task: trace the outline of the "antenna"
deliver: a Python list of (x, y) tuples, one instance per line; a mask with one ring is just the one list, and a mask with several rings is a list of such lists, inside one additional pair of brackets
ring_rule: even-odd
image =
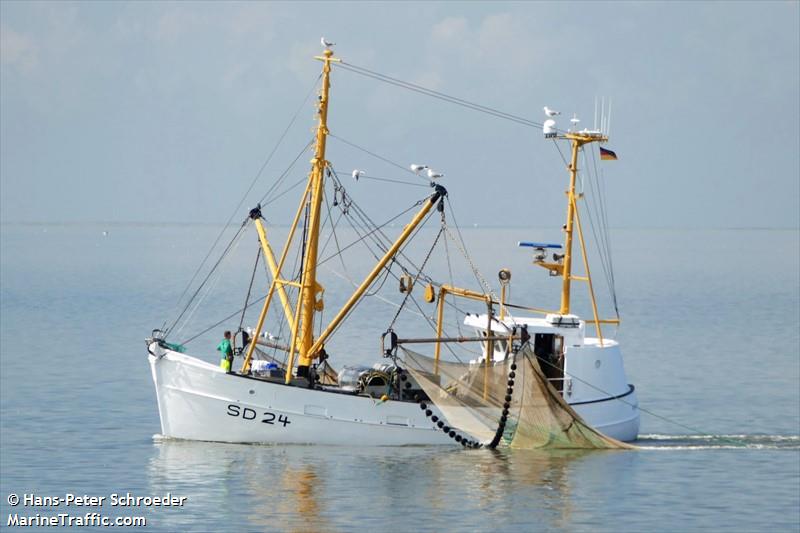
[(601, 133), (604, 129), (605, 111), (605, 97), (601, 97), (601, 101), (600, 120), (600, 129)]
[(597, 123), (598, 103), (598, 98), (599, 97), (595, 96), (594, 103), (594, 113), (593, 130), (597, 131)]
[(606, 137), (610, 136), (610, 126), (611, 106), (611, 99), (609, 99), (608, 112), (607, 122)]

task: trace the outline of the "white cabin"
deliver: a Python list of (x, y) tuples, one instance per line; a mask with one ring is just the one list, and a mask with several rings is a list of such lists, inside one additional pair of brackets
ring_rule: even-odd
[[(510, 335), (514, 328), (526, 327), (543, 373), (562, 396), (589, 424), (606, 434), (622, 440), (634, 440), (639, 431), (638, 402), (633, 385), (628, 383), (624, 368), (622, 355), (616, 340), (585, 337), (585, 322), (575, 315), (548, 314), (543, 318), (506, 315), (501, 321), (497, 316), (491, 319), (491, 330), (496, 337)], [(478, 335), (486, 336), (488, 320), (485, 314), (467, 314), (464, 324), (475, 329)], [(493, 341), (493, 361), (503, 361), (511, 353), (507, 341)], [(487, 349), (487, 343), (483, 343), (484, 355)], [(475, 363), (483, 361), (481, 356)]]

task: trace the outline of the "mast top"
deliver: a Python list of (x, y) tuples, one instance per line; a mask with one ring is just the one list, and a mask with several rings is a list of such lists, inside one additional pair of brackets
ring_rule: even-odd
[(331, 48), (327, 48), (323, 51), (322, 56), (315, 56), (314, 58), (318, 60), (323, 61), (327, 63), (332, 62), (343, 62), (340, 58), (333, 57), (334, 52)]
[(576, 142), (580, 145), (587, 144), (593, 142), (598, 142), (603, 143), (608, 141), (607, 135), (598, 130), (591, 130), (586, 129), (576, 132), (568, 132), (564, 134), (562, 138)]

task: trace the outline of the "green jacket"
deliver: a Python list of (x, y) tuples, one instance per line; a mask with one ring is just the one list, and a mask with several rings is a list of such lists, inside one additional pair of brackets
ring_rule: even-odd
[(229, 339), (223, 339), (217, 347), (218, 351), (222, 352), (223, 358), (231, 360), (233, 359), (233, 351), (231, 343)]

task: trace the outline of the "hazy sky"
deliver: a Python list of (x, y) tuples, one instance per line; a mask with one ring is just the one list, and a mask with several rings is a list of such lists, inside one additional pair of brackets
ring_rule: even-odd
[[(613, 227), (797, 227), (800, 223), (800, 4), (796, 2), (587, 2), (305, 3), (0, 2), (0, 127), (1, 221), (218, 222), (226, 221), (317, 77), (320, 35), (337, 42), (336, 53), (346, 61), (541, 122), (543, 105), (564, 111), (560, 125), (575, 111), (590, 126), (596, 95), (613, 98), (610, 148), (617, 152), (620, 161), (602, 163)], [(559, 154), (538, 130), (477, 113), (336, 69), (333, 74), (331, 132), (403, 164), (424, 162), (444, 171), (451, 199), (462, 224), (561, 226), (565, 177)], [(241, 210), (242, 219), (312, 135), (314, 110), (308, 104)], [(347, 178), (349, 192), (371, 213), (398, 212), (428, 190)], [(362, 167), (371, 175), (408, 179), (401, 171), (332, 139), (327, 157), (343, 172)], [(266, 212), (268, 219), (284, 223), (297, 198), (288, 195)], [(293, 183), (307, 173), (309, 156), (303, 156), (286, 183)]]

